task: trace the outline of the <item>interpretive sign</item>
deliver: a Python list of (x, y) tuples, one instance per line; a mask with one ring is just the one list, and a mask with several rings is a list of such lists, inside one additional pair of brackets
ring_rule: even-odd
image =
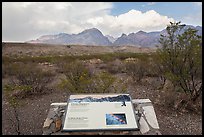
[(63, 127), (63, 131), (73, 131), (94, 130), (135, 130), (139, 129), (138, 125), (133, 108), (130, 95), (128, 94), (88, 94), (86, 95), (70, 95), (69, 99), (68, 100), (68, 104)]

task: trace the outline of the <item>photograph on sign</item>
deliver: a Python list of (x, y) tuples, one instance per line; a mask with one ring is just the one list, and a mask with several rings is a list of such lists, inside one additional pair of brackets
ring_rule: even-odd
[(127, 124), (126, 119), (126, 118), (125, 114), (106, 114), (106, 125), (116, 125)]
[(94, 130), (137, 130), (138, 126), (130, 96), (129, 94), (89, 94), (85, 95), (70, 95), (68, 102), (65, 118), (63, 127), (63, 131), (73, 131)]

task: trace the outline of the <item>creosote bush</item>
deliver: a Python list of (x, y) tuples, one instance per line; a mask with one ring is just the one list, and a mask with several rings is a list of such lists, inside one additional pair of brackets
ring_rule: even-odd
[(111, 62), (108, 62), (106, 66), (103, 68), (105, 69), (112, 74), (122, 73), (125, 72), (125, 66), (123, 62), (121, 60), (117, 59)]
[(159, 56), (160, 56), (160, 62), (163, 68), (164, 76), (168, 79), (173, 83), (175, 87), (180, 87), (181, 90), (187, 94), (189, 94), (189, 100), (194, 101), (201, 95), (202, 91), (202, 76), (201, 78), (202, 72), (202, 45), (201, 47), (202, 41), (201, 37), (196, 34), (197, 31), (193, 29), (189, 28), (186, 30), (181, 34), (178, 33), (184, 29), (182, 28), (186, 25), (180, 25), (180, 22), (177, 23), (171, 23), (171, 24), (167, 26), (166, 31), (167, 29), (167, 35), (165, 36), (161, 36), (160, 42), (161, 44), (161, 48), (157, 51)]
[(90, 81), (91, 75), (88, 70), (89, 69), (86, 69), (81, 61), (78, 60), (74, 62), (66, 63), (62, 64), (61, 68), (61, 72), (66, 76), (66, 79), (62, 79), (62, 81), (59, 85), (59, 88), (73, 92), (79, 93), (86, 92), (88, 87), (87, 86), (89, 85)]
[(15, 96), (17, 98), (25, 98), (30, 96), (31, 95), (40, 95), (45, 93), (49, 90), (46, 86), (48, 83), (52, 81), (52, 77), (54, 76), (51, 72), (47, 71), (47, 72), (42, 71), (41, 69), (36, 67), (35, 64), (29, 63), (31, 64), (15, 64), (15, 68), (13, 68), (16, 74), (12, 74), (14, 75), (13, 79), (10, 79), (10, 83), (6, 85), (5, 84), (4, 90), (9, 92), (11, 96)]
[(135, 82), (140, 82), (142, 78), (146, 75), (146, 70), (147, 72), (146, 67), (146, 63), (144, 61), (140, 60), (132, 62), (127, 62), (126, 65), (126, 70), (127, 74), (131, 76)]
[[(167, 35), (161, 35), (160, 43), (161, 47), (157, 50), (158, 58), (160, 62), (161, 69), (162, 71), (161, 72), (166, 79), (170, 80), (173, 84), (175, 88), (180, 89), (177, 91), (181, 91), (186, 94), (190, 98), (184, 99), (183, 100), (179, 102), (184, 102), (182, 107), (185, 108), (189, 102), (195, 102), (202, 94), (202, 41), (202, 37), (196, 34), (197, 30), (195, 30), (191, 28), (184, 30), (183, 29), (185, 25), (180, 25), (180, 22), (176, 23), (171, 22), (170, 25), (168, 25), (166, 29), (167, 33)], [(183, 30), (183, 33), (179, 33), (182, 32)]]
[(61, 79), (61, 83), (58, 86), (59, 88), (68, 92), (77, 93), (107, 93), (112, 92), (116, 90), (121, 91), (122, 89), (125, 91), (124, 87), (121, 89), (119, 89), (117, 85), (113, 85), (115, 84), (113, 83), (117, 81), (115, 77), (109, 73), (105, 71), (100, 72), (95, 74), (90, 72), (88, 68), (86, 68), (82, 61), (76, 60), (75, 62), (67, 63), (62, 67), (63, 71), (62, 69), (63, 74), (67, 77), (65, 79)]

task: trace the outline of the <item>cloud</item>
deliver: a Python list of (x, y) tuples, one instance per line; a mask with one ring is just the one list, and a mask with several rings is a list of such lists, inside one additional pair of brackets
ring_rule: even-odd
[(148, 2), (147, 5), (155, 5), (157, 3), (155, 2)]
[(87, 23), (91, 23), (94, 26), (102, 30), (106, 34), (110, 34), (116, 37), (120, 36), (122, 33), (126, 33), (127, 34), (131, 32), (136, 32), (141, 30), (146, 31), (152, 31), (164, 29), (169, 22), (175, 20), (172, 18), (168, 18), (167, 16), (163, 16), (153, 10), (150, 10), (146, 12), (142, 13), (141, 11), (135, 10), (130, 10), (129, 12), (116, 16), (106, 15), (102, 17), (96, 17), (89, 19)]
[(8, 41), (12, 40), (15, 41), (24, 41), (37, 38), (38, 37), (45, 34), (54, 34), (62, 32), (77, 33), (81, 31), (86, 28), (91, 27), (84, 23), (88, 18), (105, 15), (105, 14), (109, 14), (110, 10), (114, 5), (111, 3), (102, 3), (96, 2), (98, 3), (85, 2), (87, 3), (79, 2), (58, 2), (60, 3), (54, 2), (10, 2), (8, 3), (4, 2), (2, 6), (2, 40)]
[(55, 34), (63, 32), (71, 34), (72, 33), (76, 34), (86, 29), (95, 27), (102, 31), (104, 35), (108, 34), (117, 37), (124, 33), (136, 32), (140, 30), (149, 31), (154, 31), (163, 29), (169, 22), (174, 20), (174, 19), (160, 14), (153, 10), (143, 12), (136, 10), (131, 10), (123, 14), (116, 16), (111, 15), (111, 10), (114, 6), (113, 3), (107, 2), (96, 2), (92, 3), (74, 2), (61, 2), (57, 3), (51, 2), (44, 3), (46, 2), (26, 2), (28, 3), (18, 2), (19, 3), (11, 2), (7, 3), (5, 2), (2, 6), (2, 41), (25, 41), (38, 38), (39, 36), (47, 34)]
[(151, 6), (156, 4), (156, 2), (149, 2), (147, 3), (142, 5), (142, 7)]
[(191, 2), (196, 6), (202, 7), (202, 2)]

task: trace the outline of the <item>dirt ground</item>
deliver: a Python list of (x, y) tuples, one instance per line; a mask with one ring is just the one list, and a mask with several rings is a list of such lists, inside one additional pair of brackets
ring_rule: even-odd
[[(160, 128), (161, 133), (164, 135), (202, 135), (202, 115), (200, 114), (196, 114), (191, 112), (185, 113), (179, 113), (171, 108), (168, 108), (164, 106), (154, 102), (153, 96), (151, 92), (155, 92), (153, 90), (149, 90), (149, 89), (143, 86), (136, 86), (137, 90), (135, 90), (131, 92), (129, 92), (132, 98), (148, 98), (152, 101)], [(69, 93), (57, 91), (53, 91), (52, 93), (45, 95), (37, 97), (28, 98), (23, 101), (23, 106), (18, 109), (19, 113), (20, 121), (20, 130), (22, 134), (27, 135), (35, 135), (42, 134), (42, 130), (43, 124), (47, 116), (49, 109), (51, 103), (58, 102), (66, 102), (68, 97), (69, 97)], [(12, 110), (8, 105), (5, 100), (3, 100), (2, 109), (2, 133), (5, 134), (16, 134), (16, 133), (12, 124), (10, 120), (8, 119), (14, 117), (12, 111)]]
[[(158, 78), (144, 78), (142, 83), (136, 83), (132, 82), (130, 78), (125, 74), (115, 74), (118, 78), (122, 78), (124, 80), (128, 80), (128, 89), (126, 93), (129, 93), (133, 99), (137, 99), (148, 98), (152, 101), (157, 117), (158, 122), (160, 127), (160, 130), (163, 135), (202, 135), (202, 113), (196, 113), (192, 111), (182, 112), (175, 111), (173, 108), (165, 106), (164, 101), (165, 95), (165, 91), (158, 90), (154, 87), (158, 80)], [(51, 103), (58, 102), (66, 102), (68, 98), (71, 93), (54, 89), (49, 93), (44, 95), (38, 96), (34, 96), (21, 100), (21, 105), (18, 109), (20, 129), (21, 134), (28, 135), (38, 135), (42, 134), (42, 130), (43, 124), (47, 116)], [(11, 44), (10, 46), (3, 45), (3, 56), (12, 56), (16, 55), (19, 56), (28, 54), (37, 56), (43, 54), (41, 55), (50, 54), (75, 54), (73, 53), (80, 54), (85, 53), (87, 54), (109, 52), (114, 52), (117, 50), (121, 50), (120, 47), (115, 48), (111, 47), (94, 47), (80, 46), (76, 47), (72, 46), (71, 47), (61, 46), (60, 48), (55, 45), (49, 47), (49, 48), (43, 45), (34, 45), (37, 47), (23, 45), (17, 46)], [(15, 130), (15, 126), (10, 119), (15, 119), (13, 113), (13, 109), (9, 105), (3, 94), (2, 95), (2, 134), (10, 135), (17, 134)], [(143, 49), (134, 48), (134, 49), (126, 47), (122, 49), (125, 53), (126, 51), (141, 52), (141, 50), (146, 53), (148, 49)], [(7, 78), (2, 78), (2, 82), (3, 86), (7, 81)], [(94, 68), (98, 67), (97, 66), (91, 66)]]
[(66, 54), (71, 55), (93, 54), (104, 53), (123, 52), (143, 53), (147, 53), (155, 51), (155, 49), (149, 48), (143, 48), (128, 46), (114, 46), (116, 47), (110, 46), (97, 46), (77, 45), (56, 45), (38, 44), (18, 43), (4, 43), (3, 46), (2, 51), (3, 49), (2, 55), (5, 56), (20, 56), (24, 55), (31, 56), (53, 55), (62, 55)]

